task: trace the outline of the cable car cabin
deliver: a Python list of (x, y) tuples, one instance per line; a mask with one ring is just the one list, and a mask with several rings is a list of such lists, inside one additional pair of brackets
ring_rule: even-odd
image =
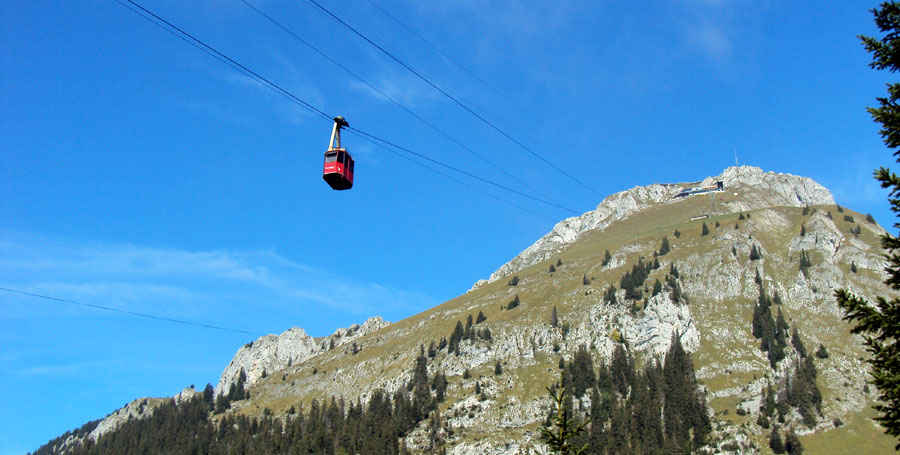
[(330, 185), (333, 190), (346, 190), (351, 188), (353, 184), (354, 172), (354, 160), (348, 151), (341, 147), (340, 130), (344, 127), (349, 127), (348, 123), (343, 117), (339, 116), (334, 118), (334, 125), (330, 143), (328, 149), (325, 153), (323, 175), (323, 179)]
[(353, 184), (354, 161), (350, 153), (343, 149), (330, 149), (325, 154), (323, 175), (323, 179), (335, 190), (346, 190), (351, 188)]

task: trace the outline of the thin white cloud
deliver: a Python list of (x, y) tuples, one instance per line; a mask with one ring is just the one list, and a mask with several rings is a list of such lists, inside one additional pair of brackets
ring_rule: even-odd
[[(138, 311), (167, 316), (203, 316), (212, 311), (226, 311), (223, 307), (232, 304), (243, 308), (264, 306), (277, 313), (281, 309), (288, 315), (296, 315), (299, 309), (322, 305), (366, 318), (386, 311), (407, 313), (411, 310), (428, 308), (438, 302), (424, 294), (372, 283), (361, 282), (286, 258), (273, 251), (189, 251), (167, 248), (152, 248), (123, 244), (99, 244), (0, 231), (0, 286), (91, 304), (102, 304), (129, 311)], [(0, 310), (0, 317), (20, 317), (47, 307), (21, 298)]]
[(742, 16), (745, 16), (762, 7), (761, 5), (751, 5), (735, 0), (690, 0), (683, 3), (683, 13), (681, 30), (683, 43), (688, 48), (700, 53), (713, 62), (721, 65), (731, 61), (736, 43), (740, 39)]
[[(249, 91), (259, 96), (258, 105), (269, 105), (271, 109), (286, 121), (296, 125), (318, 117), (315, 113), (285, 96), (269, 85), (257, 79), (237, 71), (215, 61), (200, 60), (197, 66), (200, 70), (219, 82), (243, 91)], [(326, 100), (321, 91), (309, 81), (309, 75), (299, 70), (288, 58), (271, 51), (267, 53), (274, 62), (270, 67), (258, 70), (259, 74), (285, 90), (315, 107), (324, 108)], [(203, 112), (226, 123), (242, 126), (249, 126), (258, 120), (246, 106), (241, 107), (230, 105), (225, 99), (215, 104), (190, 99), (180, 101), (187, 109)]]
[(80, 362), (67, 364), (51, 365), (41, 365), (29, 367), (23, 369), (13, 370), (16, 375), (21, 376), (47, 376), (55, 378), (62, 377), (92, 377), (96, 376), (96, 370), (98, 366), (106, 365), (114, 362), (106, 361), (92, 361), (88, 362)]
[[(436, 91), (414, 76), (391, 71), (378, 76), (377, 81), (370, 83), (380, 91), (392, 99), (409, 109), (420, 107), (437, 99), (439, 95)], [(364, 83), (355, 80), (350, 83), (350, 88), (370, 96), (376, 100), (392, 103), (383, 96)]]
[(843, 204), (858, 210), (863, 210), (868, 207), (886, 207), (888, 191), (881, 188), (873, 176), (874, 170), (885, 163), (878, 161), (882, 152), (876, 151), (869, 153), (861, 152), (853, 155), (852, 159), (847, 159), (842, 165), (835, 168), (843, 170), (831, 178), (822, 179), (824, 184), (831, 189), (838, 204)]
[(729, 59), (732, 49), (732, 43), (727, 33), (726, 29), (722, 24), (710, 23), (704, 23), (695, 25), (689, 27), (686, 32), (688, 42), (697, 48), (715, 62), (723, 62)]

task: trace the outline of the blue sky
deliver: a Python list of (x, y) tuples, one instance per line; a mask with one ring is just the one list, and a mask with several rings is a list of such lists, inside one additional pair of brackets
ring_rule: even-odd
[[(98, 305), (262, 333), (277, 333), (298, 325), (317, 337), (377, 314), (394, 322), (461, 294), (571, 214), (457, 175), (467, 187), (347, 133), (343, 141), (357, 159), (355, 188), (345, 192), (332, 192), (320, 175), (331, 125), (151, 24), (111, 0), (1, 3), (0, 17), (0, 286)], [(771, 1), (686, 0), (665, 2), (471, 1), (424, 2), (372, 0), (487, 83), (475, 79), (364, 0), (322, 3), (484, 117), (594, 190), (588, 190), (530, 155), (303, 1), (248, 0), (362, 78), (505, 171), (486, 164), (306, 47), (237, 0), (143, 0), (141, 4), (330, 115), (344, 115), (351, 125), (492, 181), (543, 198), (580, 213), (592, 209), (608, 194), (643, 184), (699, 180), (734, 164), (735, 149), (741, 163), (811, 177), (832, 190), (839, 203), (893, 224), (883, 193), (870, 177), (873, 167), (893, 163), (864, 107), (883, 93), (889, 75), (873, 72), (855, 34), (875, 34), (869, 2), (831, 1), (802, 6)], [(214, 383), (234, 352), (253, 336), (166, 323), (6, 293), (0, 295), (0, 387), (9, 392), (0, 407), (0, 430), (0, 453), (21, 453), (141, 396), (168, 396), (191, 384)]]

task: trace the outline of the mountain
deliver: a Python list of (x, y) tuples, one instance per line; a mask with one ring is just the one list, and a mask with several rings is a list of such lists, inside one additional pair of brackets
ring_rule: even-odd
[[(594, 210), (558, 223), (553, 230), (461, 296), (399, 322), (389, 324), (378, 317), (317, 339), (297, 327), (241, 346), (214, 389), (204, 391), (212, 412), (203, 418), (215, 423), (245, 417), (288, 420), (339, 397), (352, 414), (354, 405), (402, 395), (435, 397), (442, 427), (436, 427), (427, 410), (403, 432), (403, 447), (416, 454), (439, 448), (451, 454), (486, 453), (495, 454), (548, 453), (537, 436), (552, 407), (546, 388), (559, 380), (564, 363), (566, 388), (584, 378), (571, 375), (589, 361), (591, 382), (572, 402), (576, 417), (591, 413), (594, 373), (622, 371), (616, 356), (626, 355), (641, 370), (662, 372), (676, 345), (690, 353), (698, 386), (684, 385), (705, 403), (711, 429), (698, 453), (768, 453), (773, 431), (779, 442), (794, 434), (809, 453), (890, 453), (894, 443), (872, 420), (875, 389), (869, 389), (861, 339), (850, 333), (832, 292), (844, 286), (867, 298), (892, 293), (885, 285), (879, 236), (886, 232), (867, 216), (836, 205), (831, 193), (812, 179), (741, 166), (697, 182), (636, 187), (607, 197)], [(98, 441), (166, 406), (167, 400), (139, 399), (108, 417), (50, 442), (39, 453), (61, 453), (86, 441)], [(177, 396), (182, 403), (205, 394), (188, 388)], [(637, 375), (622, 397), (638, 389), (642, 376)], [(433, 387), (421, 392), (418, 384), (423, 376)]]

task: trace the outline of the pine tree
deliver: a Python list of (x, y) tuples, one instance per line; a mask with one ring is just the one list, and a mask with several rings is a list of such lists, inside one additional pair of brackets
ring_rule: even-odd
[(550, 272), (548, 273), (554, 273), (556, 271), (556, 267), (552, 264), (551, 264), (548, 271)]
[(785, 454), (785, 448), (780, 435), (777, 425), (773, 427), (773, 428), (769, 438), (769, 446), (772, 450), (774, 454)]
[(557, 307), (555, 306), (554, 305), (551, 311), (550, 321), (550, 325), (555, 328), (558, 327), (558, 324)]
[(772, 301), (773, 304), (779, 306), (783, 304), (783, 303), (778, 291), (776, 290), (774, 295)]
[(766, 389), (764, 393), (764, 397), (761, 403), (760, 408), (760, 414), (765, 416), (769, 418), (772, 418), (776, 409), (776, 395), (772, 388), (771, 383), (768, 383)]
[(851, 262), (851, 265), (850, 270), (852, 273), (856, 273), (858, 272), (857, 268), (855, 264), (855, 262)]
[[(844, 319), (854, 323), (853, 333), (862, 334), (867, 349), (871, 355), (867, 361), (870, 365), (874, 384), (880, 393), (879, 402), (874, 408), (882, 414), (876, 418), (888, 434), (896, 437), (900, 436), (900, 364), (896, 360), (900, 354), (900, 298), (877, 297), (875, 305), (871, 305), (864, 299), (854, 295), (847, 289), (836, 290), (838, 303), (845, 313)], [(867, 52), (872, 54), (871, 68), (878, 70), (887, 70), (892, 73), (900, 69), (900, 54), (896, 51), (900, 43), (900, 2), (886, 1), (873, 11), (876, 25), (885, 35), (881, 38), (859, 36)], [(888, 96), (877, 99), (881, 107), (869, 107), (868, 111), (875, 121), (881, 124), (880, 134), (886, 146), (894, 151), (895, 158), (900, 156), (900, 83), (889, 83)], [(900, 239), (887, 233), (880, 238), (888, 263), (886, 284), (896, 291), (900, 289)], [(880, 182), (882, 188), (889, 189), (888, 200), (894, 213), (900, 213), (900, 176), (881, 166), (875, 173), (876, 180)]]
[(445, 395), (448, 384), (448, 381), (445, 374), (442, 372), (438, 372), (433, 376), (431, 384), (431, 388), (435, 391), (435, 397), (438, 402), (443, 402), (445, 398)]
[(605, 294), (604, 298), (604, 302), (608, 304), (613, 304), (617, 303), (616, 294), (616, 288), (612, 285), (610, 285)]
[(245, 370), (242, 368), (239, 374), (232, 396), (230, 397), (230, 401), (239, 401), (248, 398), (245, 392), (245, 384), (247, 377)]
[(801, 227), (800, 236), (805, 236), (806, 234), (806, 230), (805, 223), (800, 225), (802, 226)]
[(588, 286), (591, 284), (591, 281), (586, 274), (583, 277), (583, 285)]
[(749, 259), (752, 261), (758, 260), (762, 257), (757, 249), (755, 244), (753, 244), (750, 251)]
[(709, 230), (705, 222), (702, 225), (701, 237), (702, 236), (708, 235), (710, 231)]
[(475, 321), (475, 324), (479, 324), (487, 320), (487, 318), (483, 313), (482, 311), (479, 311)]
[(449, 341), (449, 346), (448, 353), (455, 353), (458, 357), (459, 353), (459, 345), (463, 337), (465, 332), (461, 322), (457, 320), (457, 323), (452, 334), (451, 335)]
[(670, 247), (668, 239), (664, 236), (662, 239), (661, 244), (659, 248), (658, 253), (659, 256), (663, 256), (670, 252)]
[(494, 370), (494, 374), (498, 376), (501, 375), (503, 371), (500, 361), (498, 360), (495, 365)]
[(784, 448), (787, 454), (792, 455), (802, 455), (803, 451), (803, 447), (798, 437), (794, 432), (792, 428), (785, 436)]
[(593, 362), (591, 357), (585, 346), (581, 345), (572, 360), (567, 367), (566, 371), (571, 374), (571, 388), (569, 391), (573, 397), (580, 397), (596, 383), (596, 379)]
[(412, 403), (414, 410), (415, 408), (416, 421), (420, 421), (426, 417), (430, 411), (434, 409), (435, 405), (430, 393), (431, 389), (427, 371), (427, 359), (425, 358), (424, 351), (420, 344), (420, 352), (415, 361), (415, 365), (413, 370), (412, 385), (413, 396)]
[(550, 423), (541, 427), (541, 438), (550, 448), (551, 453), (563, 455), (582, 455), (587, 448), (587, 444), (576, 446), (574, 440), (581, 434), (588, 422), (577, 424), (570, 416), (570, 409), (564, 405), (567, 395), (563, 387), (558, 386), (554, 388), (548, 387), (546, 389), (553, 403), (553, 417)]
[(604, 254), (604, 257), (601, 265), (604, 266), (605, 266), (610, 262), (611, 258), (611, 256), (609, 250), (606, 250)]
[(797, 352), (801, 358), (805, 358), (807, 356), (807, 352), (805, 346), (802, 341), (800, 337), (796, 327), (794, 327), (792, 331), (791, 337), (791, 341), (792, 345)]

